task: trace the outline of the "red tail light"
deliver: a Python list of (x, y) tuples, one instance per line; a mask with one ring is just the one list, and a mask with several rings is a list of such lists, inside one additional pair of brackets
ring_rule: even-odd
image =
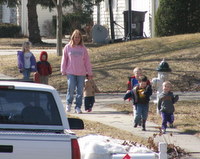
[(0, 86), (0, 89), (14, 89), (16, 87), (12, 86), (7, 86), (3, 85), (5, 86)]
[(71, 143), (72, 145), (72, 159), (81, 159), (79, 145), (77, 139), (72, 139)]

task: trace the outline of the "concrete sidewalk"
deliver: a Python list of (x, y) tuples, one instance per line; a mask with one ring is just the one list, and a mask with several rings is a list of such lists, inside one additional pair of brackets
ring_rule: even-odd
[[(141, 127), (135, 128), (133, 128), (133, 117), (134, 116), (125, 114), (126, 113), (119, 112), (107, 106), (109, 104), (119, 103), (124, 104), (123, 97), (124, 94), (98, 94), (96, 97), (96, 102), (94, 106), (93, 111), (89, 113), (84, 112), (81, 114), (77, 114), (73, 113), (73, 110), (70, 114), (86, 120), (96, 121), (116, 128), (130, 132), (137, 136), (140, 136), (146, 138), (153, 137), (154, 133), (159, 133), (159, 129), (157, 127), (161, 125), (157, 125), (151, 122), (147, 121), (147, 131), (143, 131), (142, 132)], [(159, 136), (158, 134), (154, 141), (161, 142), (165, 142), (173, 144), (182, 148), (187, 152), (190, 152), (192, 156), (191, 156), (186, 159), (200, 159), (200, 138), (197, 137), (193, 135), (184, 134), (180, 131), (174, 128), (168, 128), (166, 134)], [(180, 100), (184, 100), (191, 99), (197, 100), (200, 96), (200, 92), (188, 92), (183, 93), (179, 92)], [(65, 95), (60, 96), (62, 97), (63, 103), (65, 103)], [(170, 135), (173, 134), (172, 136)]]

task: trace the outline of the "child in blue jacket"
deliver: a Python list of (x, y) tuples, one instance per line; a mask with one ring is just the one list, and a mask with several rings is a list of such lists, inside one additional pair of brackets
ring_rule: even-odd
[(30, 52), (31, 43), (29, 42), (24, 42), (22, 46), (22, 51), (18, 51), (17, 53), (18, 61), (18, 68), (21, 74), (22, 72), (23, 76), (24, 81), (25, 80), (29, 80), (30, 76), (31, 71), (32, 72), (36, 72), (37, 68), (36, 70), (36, 61), (35, 57), (31, 51)]

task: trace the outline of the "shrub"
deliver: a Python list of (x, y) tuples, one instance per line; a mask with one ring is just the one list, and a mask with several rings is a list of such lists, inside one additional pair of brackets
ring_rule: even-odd
[(10, 37), (15, 37), (19, 36), (20, 30), (21, 32), (21, 27), (17, 25), (13, 24), (2, 23), (1, 25), (0, 23), (0, 36), (1, 38)]
[[(63, 15), (62, 24), (63, 29), (62, 30), (62, 34), (65, 35), (71, 34), (75, 29), (83, 30), (82, 27), (83, 26), (91, 23), (92, 21), (92, 19), (90, 15), (86, 13), (81, 12), (78, 12), (74, 13), (69, 13), (65, 15)], [(53, 17), (53, 22), (54, 30), (56, 30), (56, 17)]]
[(155, 31), (157, 36), (168, 36), (180, 34), (193, 33), (200, 32), (200, 5), (199, 0), (186, 0), (188, 1), (182, 0), (160, 0), (160, 4), (155, 18)]

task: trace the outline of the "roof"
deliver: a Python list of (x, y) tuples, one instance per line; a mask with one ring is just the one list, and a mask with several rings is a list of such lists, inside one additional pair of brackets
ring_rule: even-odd
[(17, 89), (21, 89), (32, 90), (46, 91), (51, 92), (55, 90), (55, 88), (49, 85), (35, 83), (31, 82), (27, 82), (13, 81), (0, 81), (0, 86), (14, 86), (16, 90)]

